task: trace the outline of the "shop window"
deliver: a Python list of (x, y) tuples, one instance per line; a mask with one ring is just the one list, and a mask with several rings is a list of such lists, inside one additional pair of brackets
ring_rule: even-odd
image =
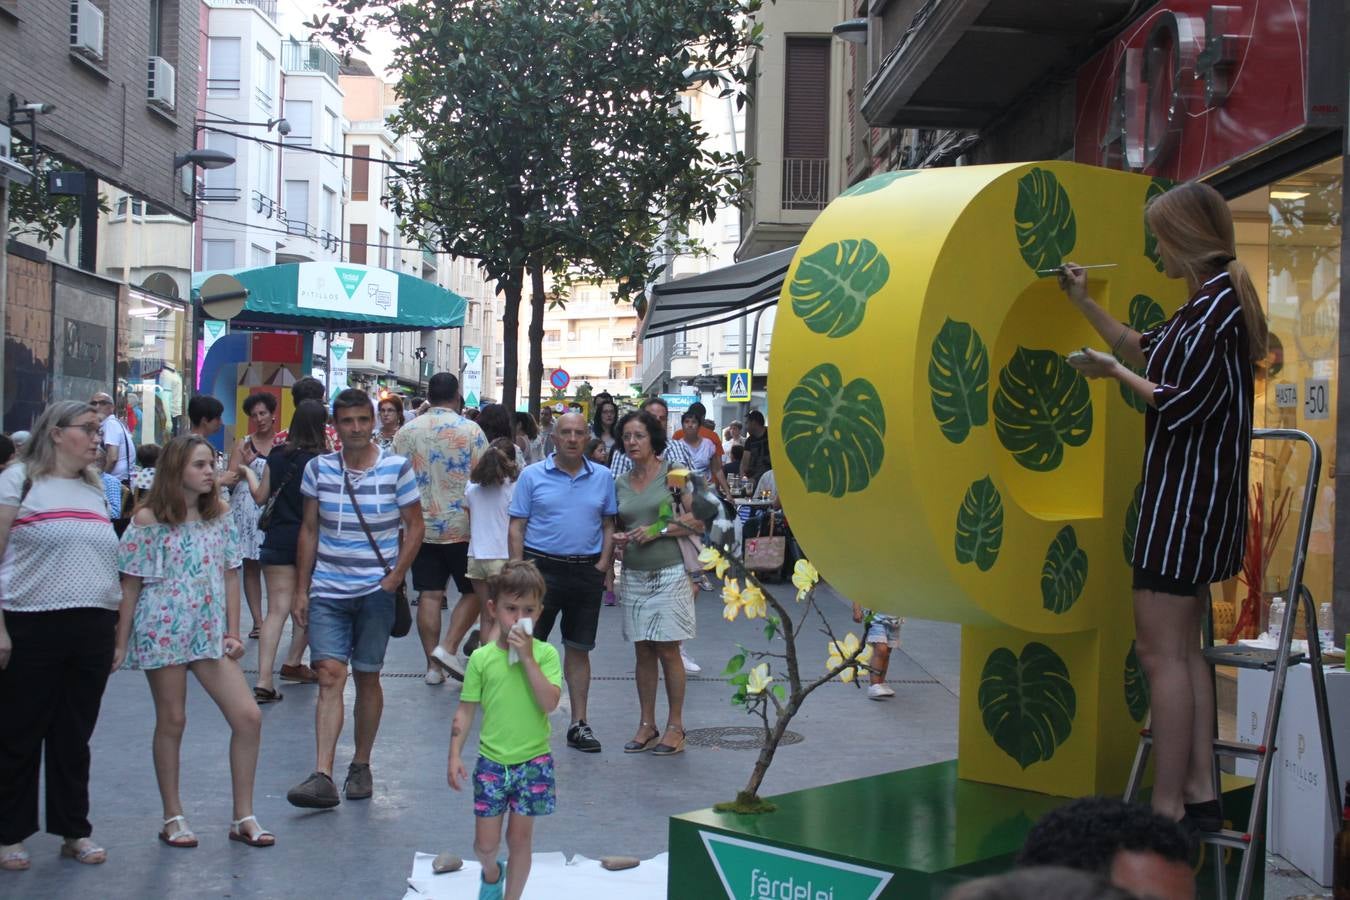
[[(1255, 390), (1256, 427), (1303, 429), (1319, 443), (1324, 467), (1313, 513), (1304, 582), (1318, 603), (1331, 598), (1334, 549), (1334, 486), (1337, 432), (1336, 394), (1339, 359), (1339, 319), (1342, 213), (1342, 161), (1337, 159), (1230, 201), (1237, 229), (1239, 259), (1246, 265), (1263, 300), (1271, 336), (1266, 361), (1258, 366)], [(1261, 488), (1262, 509), (1251, 511), (1249, 522), (1259, 514), (1265, 545), (1278, 527), (1273, 512), (1287, 502), (1287, 518), (1261, 575), (1266, 599), (1285, 590), (1302, 504), (1307, 461), (1305, 450), (1289, 451), (1286, 443), (1253, 445), (1252, 482)], [(1225, 584), (1222, 599), (1240, 604), (1246, 593), (1245, 585)]]
[(122, 291), (118, 303), (119, 348), (117, 366), (118, 409), (126, 411), (124, 419), (136, 443), (163, 443), (172, 437), (185, 416), (190, 385), (185, 381), (184, 374), (191, 371), (191, 337), (186, 304), (134, 290)]

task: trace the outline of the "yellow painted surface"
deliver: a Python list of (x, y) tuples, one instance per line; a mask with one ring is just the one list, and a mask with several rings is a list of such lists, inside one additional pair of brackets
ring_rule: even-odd
[[(1113, 789), (1123, 782), (1138, 726), (1126, 709), (1122, 671), (1133, 636), (1129, 567), (1123, 546), (1126, 515), (1139, 475), (1144, 421), (1111, 380), (1086, 383), (1092, 426), (1058, 445), (1059, 462), (1029, 469), (999, 437), (997, 396), (1019, 350), (1037, 352), (1052, 371), (1065, 354), (1083, 346), (1109, 349), (1060, 293), (1053, 277), (1038, 277), (1018, 243), (1019, 185), (1053, 183), (1045, 209), (1066, 198), (1073, 215), (1072, 242), (1063, 227), (1050, 232), (1076, 263), (1118, 265), (1091, 271), (1090, 293), (1124, 321), (1136, 294), (1148, 295), (1168, 315), (1185, 300), (1184, 286), (1163, 276), (1145, 253), (1143, 210), (1149, 178), (1069, 163), (1048, 162), (917, 171), (868, 192), (838, 198), (816, 219), (788, 273), (773, 336), (768, 407), (775, 475), (789, 519), (806, 555), (843, 595), (875, 610), (963, 623), (960, 760), (963, 777), (1068, 795)], [(1017, 656), (1032, 642), (1047, 646), (1067, 669), (1075, 700), (1069, 736), (1029, 765), (995, 745), (980, 705), (980, 681), (991, 653), (1003, 647)], [(930, 375), (935, 343), (948, 320), (971, 326), (988, 361), (986, 421), (973, 423), (957, 441), (939, 422)], [(1002, 502), (1001, 540), (992, 562), (958, 561), (957, 515), (974, 483), (987, 478)], [(1067, 525), (1087, 564), (1082, 586), (1060, 609), (1048, 608), (1042, 585), (1053, 543)], [(802, 399), (802, 380), (825, 364), (833, 365), (852, 407)], [(842, 284), (871, 291), (858, 320), (857, 303), (828, 303), (828, 296), (849, 296), (806, 259), (837, 244)], [(832, 480), (803, 469), (806, 448), (816, 465), (845, 457)], [(880, 455), (865, 453), (867, 437), (883, 430)], [(890, 272), (884, 280), (863, 241), (870, 242)], [(1037, 406), (1021, 394), (1023, 420)], [(1055, 371), (1065, 386), (1075, 376)], [(1042, 416), (1062, 413), (1052, 402)]]

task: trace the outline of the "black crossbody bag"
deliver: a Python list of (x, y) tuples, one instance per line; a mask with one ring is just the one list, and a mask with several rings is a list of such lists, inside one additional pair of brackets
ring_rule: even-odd
[[(392, 637), (402, 637), (407, 635), (411, 629), (412, 620), (405, 583), (401, 581), (394, 595), (394, 621), (390, 633)], [(386, 561), (380, 548), (365, 520), (354, 491), (350, 482), (344, 465), (342, 471), (343, 485), (353, 505), (358, 521), (387, 576), (392, 573), (392, 569)]]

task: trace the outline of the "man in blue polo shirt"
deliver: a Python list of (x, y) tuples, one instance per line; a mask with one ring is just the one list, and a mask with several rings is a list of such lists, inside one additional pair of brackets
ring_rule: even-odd
[(589, 652), (594, 649), (605, 576), (612, 563), (614, 518), (618, 512), (614, 481), (609, 469), (585, 459), (584, 450), (589, 434), (586, 418), (576, 412), (559, 417), (554, 432), (556, 450), (544, 460), (525, 468), (518, 479), (509, 508), (510, 522), (509, 538), (511, 559), (532, 559), (543, 575), (547, 586), (543, 611), (535, 625), (534, 637), (547, 641), (559, 614), (564, 652), (564, 674), (570, 697), (572, 721), (567, 733), (567, 746), (594, 754), (602, 749), (586, 719), (590, 673)]

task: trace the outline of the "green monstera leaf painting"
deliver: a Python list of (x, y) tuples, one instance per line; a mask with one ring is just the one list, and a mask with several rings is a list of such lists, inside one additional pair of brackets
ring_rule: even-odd
[(1014, 211), (1016, 236), (1022, 257), (1029, 267), (1037, 272), (1058, 267), (1064, 262), (1076, 243), (1076, 219), (1067, 193), (1052, 173), (1037, 166), (1018, 180), (1016, 201)]
[(963, 442), (973, 427), (987, 425), (989, 367), (988, 354), (983, 341), (968, 323), (947, 319), (933, 342), (928, 374), (933, 412), (944, 435), (955, 444)]
[(1088, 566), (1087, 553), (1078, 545), (1075, 529), (1066, 525), (1058, 533), (1048, 549), (1042, 570), (1041, 587), (1044, 608), (1058, 614), (1064, 613), (1075, 604), (1080, 597), (1086, 581)]
[[(1130, 302), (1127, 321), (1130, 328), (1142, 332), (1162, 324), (1166, 319), (1166, 315), (1161, 306), (1156, 301), (1144, 294), (1136, 294)], [(1123, 384), (1117, 385), (1125, 402), (1142, 414), (1147, 408), (1145, 401)], [(1128, 367), (1137, 374), (1142, 370)]]
[(955, 539), (955, 555), (959, 563), (973, 563), (982, 571), (988, 571), (996, 562), (1001, 545), (1003, 533), (1003, 508), (1001, 496), (989, 476), (973, 483), (966, 493), (957, 515)]
[(1140, 515), (1140, 506), (1143, 486), (1141, 481), (1136, 487), (1130, 504), (1127, 509), (1122, 535), (1122, 543), (1126, 565), (1133, 566), (1134, 549), (1136, 533)]
[(868, 300), (884, 286), (889, 277), (889, 263), (874, 243), (865, 239), (847, 239), (829, 244), (803, 258), (794, 273), (788, 288), (794, 313), (802, 319), (811, 331), (833, 338), (842, 337), (856, 330), (863, 320)]
[(826, 493), (836, 498), (850, 492), (863, 490), (880, 469), (884, 455), (885, 415), (883, 405), (874, 386), (866, 379), (855, 379), (845, 384), (838, 367), (826, 362), (810, 370), (788, 394), (782, 418), (781, 431), (789, 462), (802, 478), (809, 493)]
[[(1164, 271), (1164, 265), (1157, 247), (1157, 239), (1145, 219), (1143, 239), (1143, 251), (1160, 273)], [(1144, 199), (1146, 205), (1175, 185), (1174, 181), (1165, 178), (1155, 177), (1150, 182), (1146, 190)]]
[(1080, 447), (1090, 438), (1093, 425), (1093, 412), (1087, 381), (1054, 351), (1019, 347), (999, 375), (999, 387), (995, 394), (993, 408), (997, 437), (1019, 464), (1034, 471), (1050, 471), (1061, 465), (1065, 447)]
[(915, 170), (898, 170), (884, 173), (864, 180), (841, 192), (838, 197), (852, 197), (867, 194), (884, 189), (900, 179), (915, 174)]
[(991, 653), (982, 670), (977, 699), (985, 729), (997, 745), (1024, 769), (1035, 763), (1051, 759), (1058, 747), (1069, 737), (1076, 712), (1076, 696), (1067, 667), (1051, 647), (1032, 641), (1026, 645), (1018, 657), (1010, 648), (1000, 648)]
[(1125, 660), (1123, 684), (1126, 705), (1132, 719), (1137, 722), (1143, 721), (1150, 707), (1150, 689), (1136, 652), (1136, 645), (1133, 640)]

